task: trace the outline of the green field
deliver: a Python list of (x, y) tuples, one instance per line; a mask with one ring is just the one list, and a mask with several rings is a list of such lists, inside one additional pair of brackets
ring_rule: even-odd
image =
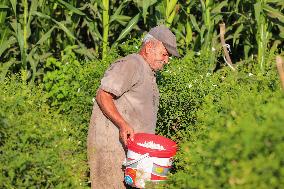
[[(140, 50), (141, 39), (150, 28), (161, 23), (167, 25), (176, 35), (181, 58), (172, 58), (163, 71), (157, 74), (157, 80), (160, 92), (160, 103), (156, 133), (172, 139), (178, 143), (179, 148), (167, 183), (156, 186), (159, 188), (184, 189), (198, 188), (279, 189), (284, 186), (284, 95), (275, 62), (276, 55), (283, 56), (284, 20), (284, 3), (279, 0), (256, 0), (230, 1), (194, 0), (190, 1), (164, 0), (126, 0), (122, 1), (92, 0), (53, 0), (49, 1), (41, 0), (1, 0), (0, 5), (0, 168), (0, 188), (90, 188), (86, 146), (87, 131), (92, 107), (92, 101), (105, 70), (115, 59)], [(224, 39), (229, 46), (225, 47), (220, 40), (220, 26), (223, 22), (226, 28)], [(226, 47), (231, 60), (224, 56)]]

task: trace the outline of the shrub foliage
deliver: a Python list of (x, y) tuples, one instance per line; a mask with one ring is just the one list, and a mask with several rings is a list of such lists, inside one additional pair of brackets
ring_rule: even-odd
[(86, 156), (81, 147), (83, 138), (79, 139), (76, 137), (77, 127), (68, 121), (64, 117), (51, 110), (46, 102), (46, 98), (41, 87), (37, 87), (20, 82), (20, 79), (14, 78), (6, 82), (0, 84), (0, 90), (0, 155), (0, 160), (1, 164), (0, 169), (0, 188), (82, 188), (85, 182), (86, 162)]
[[(276, 69), (272, 66), (267, 66), (265, 72), (260, 72), (256, 62), (246, 60), (238, 66), (238, 72), (234, 73), (228, 68), (221, 65), (217, 70), (214, 65), (208, 64), (208, 59), (189, 54), (180, 60), (173, 59), (163, 72), (158, 74), (158, 83), (160, 91), (160, 103), (157, 127), (157, 133), (173, 139), (179, 144), (179, 151), (175, 159), (175, 163), (168, 182), (164, 185), (156, 186), (160, 188), (186, 189), (191, 188), (280, 188), (283, 184), (283, 147), (284, 97), (280, 89)], [(13, 77), (1, 83), (0, 88), (0, 159), (1, 165), (0, 188), (83, 188), (88, 187), (88, 171), (86, 161), (86, 138), (93, 97), (94, 97), (101, 78), (108, 65), (119, 56), (114, 51), (103, 61), (79, 61), (72, 52), (67, 50), (63, 52), (61, 59), (49, 58), (44, 68), (45, 74), (39, 86), (27, 84), (20, 79)], [(120, 51), (126, 54), (135, 50), (135, 41), (131, 41), (134, 45), (126, 43), (120, 46)]]

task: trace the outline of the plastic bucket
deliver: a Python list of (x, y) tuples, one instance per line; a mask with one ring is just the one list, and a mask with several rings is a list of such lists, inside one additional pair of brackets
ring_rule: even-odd
[(167, 174), (172, 164), (173, 157), (176, 153), (177, 149), (177, 146), (175, 142), (165, 137), (157, 135), (145, 133), (137, 133), (134, 137), (134, 141), (129, 141), (127, 146), (128, 150), (127, 153), (127, 158), (123, 164), (125, 167), (125, 183), (133, 187), (144, 188), (146, 181), (150, 181), (155, 182), (163, 181), (167, 179)]

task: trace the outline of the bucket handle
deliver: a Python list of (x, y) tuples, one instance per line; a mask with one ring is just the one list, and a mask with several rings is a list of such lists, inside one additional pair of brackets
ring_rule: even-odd
[(149, 154), (150, 153), (147, 153), (141, 156), (137, 159), (132, 160), (132, 161), (127, 162), (126, 158), (124, 162), (123, 161), (123, 166), (127, 167), (128, 166), (140, 161), (143, 159), (150, 157)]

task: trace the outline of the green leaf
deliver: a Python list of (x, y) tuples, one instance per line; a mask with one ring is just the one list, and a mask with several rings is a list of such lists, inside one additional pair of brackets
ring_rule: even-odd
[(10, 2), (12, 6), (15, 16), (17, 12), (16, 9), (16, 5), (17, 1), (15, 0), (10, 0)]
[(13, 20), (11, 24), (12, 27), (15, 33), (15, 37), (17, 38), (17, 42), (18, 42), (21, 54), (21, 57), (24, 64), (25, 64), (25, 57), (26, 55), (24, 49), (24, 39), (23, 30), (21, 28), (20, 22), (19, 24), (16, 20)]
[(216, 3), (216, 5), (211, 11), (211, 13), (220, 13), (222, 8), (228, 4), (227, 1), (228, 0), (226, 0), (220, 3)]
[(115, 41), (117, 42), (124, 38), (133, 28), (138, 22), (139, 21), (140, 13), (138, 13), (134, 18), (130, 20), (130, 21), (126, 27), (120, 34), (117, 40)]
[(147, 15), (148, 11), (148, 8), (157, 2), (157, 0), (143, 0), (143, 10), (142, 14), (144, 22), (145, 24), (146, 22)]
[(111, 16), (110, 20), (110, 24), (112, 21), (123, 22), (127, 22), (132, 18), (130, 16), (120, 15), (116, 15), (114, 16), (115, 15)]
[(8, 62), (2, 63), (1, 62), (0, 71), (1, 77), (1, 81), (4, 81), (6, 75), (9, 69), (9, 67), (13, 65), (15, 61), (16, 60), (9, 60)]
[(198, 31), (200, 34), (200, 29), (196, 21), (195, 17), (191, 14), (188, 16), (190, 16), (191, 24), (192, 22), (193, 26), (197, 32)]
[(36, 12), (31, 13), (38, 16), (42, 18), (49, 19), (51, 19), (51, 17), (47, 15), (40, 12), (34, 11)]
[(0, 9), (8, 9), (10, 8), (6, 5), (0, 5)]
[(7, 40), (3, 41), (5, 42), (1, 41), (0, 46), (0, 58), (2, 54), (2, 53), (13, 45), (17, 42), (15, 38), (16, 37), (11, 36), (13, 37), (11, 37)]
[(69, 29), (65, 26), (63, 22), (59, 22), (49, 16), (39, 12), (35, 11), (36, 12), (32, 13), (38, 16), (43, 18), (50, 19), (57, 24), (60, 29), (64, 31), (67, 35), (69, 37), (72, 39), (76, 39), (77, 41), (77, 39)]
[(36, 73), (36, 69), (39, 62), (39, 61), (38, 59), (34, 59), (33, 56), (36, 52), (38, 48), (37, 46), (33, 48), (30, 52), (27, 57), (27, 61), (30, 63), (32, 70), (32, 74), (33, 80), (34, 80)]
[(97, 25), (97, 23), (95, 22), (88, 22), (85, 18), (83, 22), (83, 23), (87, 25), (89, 29), (88, 30), (90, 33), (94, 41), (99, 40), (97, 39), (103, 40), (101, 35), (98, 30)]
[(76, 38), (70, 30), (65, 26), (63, 22), (59, 22), (54, 19), (52, 19), (58, 26), (60, 29), (64, 31), (67, 35), (68, 36), (72, 39), (76, 39)]
[(37, 9), (38, 5), (38, 1), (34, 0), (36, 1), (32, 1), (31, 4), (29, 14), (27, 26), (27, 37), (28, 39), (31, 33), (30, 24), (32, 20), (34, 15), (33, 16), (33, 11), (34, 13)]
[(109, 20), (110, 23), (116, 20), (118, 16), (119, 16), (122, 10), (126, 5), (126, 2), (128, 1), (123, 1), (120, 5), (116, 10), (114, 14), (110, 17), (110, 22)]
[(279, 34), (280, 32), (279, 36), (283, 39), (284, 39), (284, 27), (280, 25), (277, 25), (280, 31)]
[(71, 11), (79, 15), (84, 16), (85, 16), (85, 13), (84, 13), (80, 10), (77, 8), (76, 8), (72, 5), (62, 0), (57, 0), (57, 1)]
[(255, 4), (254, 3), (255, 17), (257, 22), (259, 25), (261, 21), (260, 20), (261, 7), (261, 3), (260, 2)]
[(263, 6), (263, 9), (268, 12), (270, 17), (275, 18), (277, 18), (280, 22), (284, 23), (284, 16), (281, 12), (276, 9), (275, 9), (270, 6), (268, 6), (267, 4)]
[(171, 14), (175, 8), (176, 5), (178, 1), (176, 0), (169, 0), (167, 1), (166, 12), (166, 17), (168, 18)]
[(192, 31), (190, 23), (187, 21), (186, 28), (186, 36), (185, 41), (186, 39), (186, 44), (189, 45), (189, 44), (192, 40)]
[(38, 45), (42, 45), (46, 40), (47, 42), (47, 40), (50, 36), (55, 27), (56, 26), (53, 27), (41, 37), (41, 39), (35, 44)]
[(90, 49), (87, 49), (84, 44), (80, 43), (79, 44), (80, 48), (75, 48), (74, 51), (79, 54), (83, 55), (87, 57), (91, 60), (97, 59), (96, 58), (94, 50)]
[(244, 27), (243, 28), (243, 24), (241, 24), (237, 29), (235, 33), (233, 35), (233, 45), (235, 45), (236, 39), (239, 38), (240, 34), (242, 31)]

